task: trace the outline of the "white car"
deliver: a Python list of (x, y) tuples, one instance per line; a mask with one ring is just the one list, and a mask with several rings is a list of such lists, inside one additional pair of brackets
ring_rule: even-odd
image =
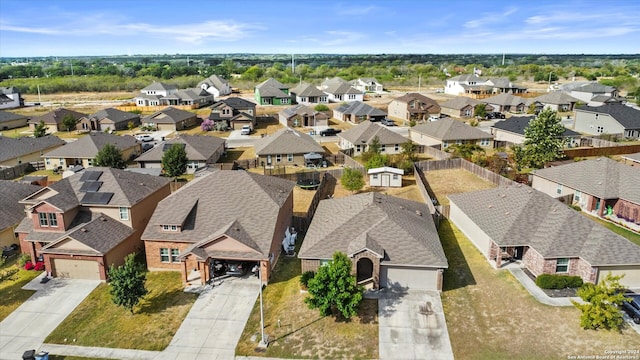
[(252, 130), (251, 126), (247, 125), (246, 125), (242, 127), (241, 131), (241, 135), (250, 135), (252, 131)]
[(135, 136), (136, 139), (143, 142), (150, 142), (154, 140), (149, 134), (140, 134)]

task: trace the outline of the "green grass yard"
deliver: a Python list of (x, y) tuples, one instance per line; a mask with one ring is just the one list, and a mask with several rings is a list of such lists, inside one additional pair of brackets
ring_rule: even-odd
[[(10, 314), (36, 292), (28, 290), (24, 290), (21, 288), (39, 275), (41, 271), (19, 269), (19, 271), (9, 279), (0, 282), (0, 321), (4, 320)], [(0, 272), (11, 269), (17, 269), (17, 257), (13, 257), (12, 259), (7, 260), (5, 264), (0, 268)]]

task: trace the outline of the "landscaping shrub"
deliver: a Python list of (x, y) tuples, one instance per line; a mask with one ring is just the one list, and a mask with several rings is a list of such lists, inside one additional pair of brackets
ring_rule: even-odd
[(582, 211), (582, 208), (578, 205), (569, 205), (569, 207), (577, 211)]
[(549, 274), (542, 274), (536, 278), (536, 285), (543, 289), (555, 289), (572, 288), (576, 288), (581, 287), (583, 283), (582, 279), (578, 276), (561, 275)]
[(19, 267), (24, 267), (27, 262), (31, 260), (31, 258), (29, 254), (25, 253), (21, 253), (18, 258), (17, 262)]
[(306, 289), (308, 286), (308, 281), (315, 277), (315, 272), (313, 271), (307, 271), (303, 273), (302, 274), (300, 278), (300, 284)]

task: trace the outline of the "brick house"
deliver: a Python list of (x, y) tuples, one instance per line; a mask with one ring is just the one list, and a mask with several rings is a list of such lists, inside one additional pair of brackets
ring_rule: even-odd
[(409, 131), (411, 140), (415, 143), (436, 148), (443, 150), (447, 149), (450, 145), (459, 144), (474, 144), (486, 148), (491, 148), (493, 145), (493, 135), (455, 119), (451, 118), (444, 118), (437, 121), (427, 122), (411, 127)]
[(63, 121), (65, 117), (70, 116), (78, 122), (83, 118), (87, 118), (87, 114), (82, 113), (75, 111), (63, 108), (59, 108), (44, 114), (40, 116), (34, 117), (28, 121), (30, 131), (34, 131), (36, 126), (42, 121), (46, 125), (47, 129), (46, 132), (50, 134), (61, 131), (67, 130), (64, 128)]
[(25, 206), (26, 216), (15, 230), (18, 235), (22, 252), (30, 255), (31, 259), (43, 258), (46, 268), (55, 277), (62, 277), (106, 280), (109, 266), (122, 264), (126, 255), (139, 250), (142, 245), (140, 236), (158, 202), (170, 193), (169, 179), (110, 168), (93, 168), (89, 170), (84, 170), (50, 185), (19, 201)]
[(280, 253), (282, 241), (291, 225), (293, 212), (293, 181), (241, 171), (231, 171), (219, 170), (195, 179), (159, 203), (142, 236), (147, 256), (147, 265), (150, 270), (169, 270), (180, 271), (184, 282), (199, 282), (203, 284), (215, 277), (214, 266), (217, 262), (236, 261), (260, 265), (263, 282), (268, 283), (271, 271)]
[(388, 129), (376, 122), (365, 121), (352, 128), (337, 134), (339, 141), (339, 147), (344, 150), (353, 149), (353, 154), (357, 156), (365, 152), (374, 139), (378, 137), (381, 147), (381, 154), (397, 154), (401, 152), (401, 145), (409, 140), (397, 133)]
[(217, 102), (211, 106), (211, 112), (208, 118), (216, 124), (220, 122), (224, 123), (226, 127), (236, 130), (240, 130), (243, 126), (248, 125), (255, 129), (256, 121), (256, 104), (238, 97), (231, 97)]
[(305, 155), (310, 154), (315, 154), (319, 156), (323, 156), (325, 152), (323, 147), (314, 140), (310, 135), (288, 128), (284, 128), (269, 136), (259, 139), (254, 145), (256, 155), (260, 164), (268, 167), (275, 166), (305, 166), (307, 162)]
[(531, 272), (535, 276), (542, 274), (558, 274), (580, 276), (584, 282), (597, 283), (609, 273), (616, 275), (626, 275), (621, 279), (621, 284), (630, 288), (640, 288), (640, 247), (596, 222), (580, 214), (561, 202), (543, 193), (526, 186), (518, 185), (450, 195), (450, 219), (469, 239), (480, 251), (494, 267), (499, 268), (510, 262), (514, 262)]
[(441, 111), (441, 108), (436, 101), (426, 96), (416, 93), (409, 93), (391, 101), (387, 108), (389, 116), (406, 121), (424, 121), (428, 119), (430, 115), (439, 115)]

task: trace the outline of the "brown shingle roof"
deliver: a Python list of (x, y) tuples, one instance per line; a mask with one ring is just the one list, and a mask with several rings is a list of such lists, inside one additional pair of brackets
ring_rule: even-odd
[(471, 140), (488, 139), (493, 138), (493, 135), (459, 121), (449, 118), (444, 118), (437, 121), (429, 122), (417, 125), (411, 128), (412, 131), (426, 135), (430, 137), (444, 141), (463, 140)]
[(260, 156), (266, 155), (287, 154), (302, 154), (311, 152), (320, 153), (324, 153), (324, 148), (317, 143), (311, 136), (305, 133), (299, 132), (289, 128), (284, 128), (269, 136), (259, 139), (254, 145), (255, 153)]
[(9, 227), (17, 224), (25, 217), (24, 206), (19, 201), (42, 188), (36, 185), (24, 184), (6, 180), (0, 180), (0, 230), (3, 230)]
[(392, 131), (377, 123), (368, 121), (364, 121), (356, 126), (346, 131), (339, 133), (337, 136), (346, 140), (353, 144), (361, 144), (363, 140), (368, 145), (376, 136), (379, 138), (380, 144), (400, 144), (405, 143), (408, 139), (399, 134)]
[(123, 151), (131, 148), (135, 146), (139, 143), (133, 136), (126, 135), (122, 136), (100, 132), (92, 132), (85, 136), (84, 136), (73, 142), (64, 145), (42, 155), (45, 157), (55, 158), (59, 157), (68, 158), (72, 157), (77, 158), (95, 158), (99, 151), (103, 149), (105, 145), (110, 144), (115, 146), (118, 150)]

